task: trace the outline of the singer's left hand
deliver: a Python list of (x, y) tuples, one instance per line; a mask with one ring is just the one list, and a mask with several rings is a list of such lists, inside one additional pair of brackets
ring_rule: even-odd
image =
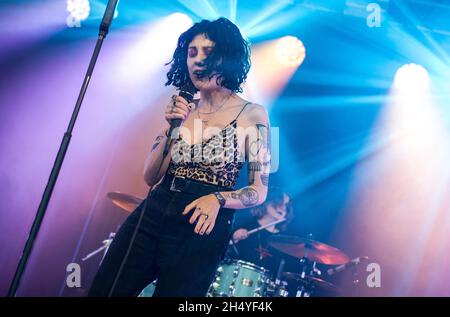
[(192, 225), (196, 220), (197, 222), (194, 231), (196, 233), (202, 235), (205, 233), (209, 235), (214, 228), (217, 216), (220, 209), (220, 205), (218, 200), (213, 194), (209, 194), (201, 197), (193, 201), (186, 206), (182, 214), (187, 215), (193, 208), (194, 210), (189, 221)]

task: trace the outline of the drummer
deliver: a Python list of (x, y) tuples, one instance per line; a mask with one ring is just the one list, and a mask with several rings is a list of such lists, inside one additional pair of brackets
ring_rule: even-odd
[[(238, 259), (255, 264), (268, 270), (275, 277), (282, 258), (290, 257), (268, 246), (268, 237), (284, 232), (294, 217), (291, 196), (285, 191), (277, 187), (269, 188), (267, 198), (264, 204), (255, 207), (251, 210), (252, 218), (244, 222), (236, 224), (232, 239), (234, 247), (230, 248), (229, 256)], [(251, 231), (262, 227), (264, 228), (253, 233)]]

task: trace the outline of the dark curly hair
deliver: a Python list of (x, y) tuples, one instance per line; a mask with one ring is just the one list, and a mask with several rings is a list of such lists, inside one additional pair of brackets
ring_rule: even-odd
[(272, 205), (274, 207), (284, 202), (284, 195), (286, 194), (289, 198), (289, 202), (286, 208), (286, 221), (278, 224), (275, 226), (281, 231), (285, 231), (287, 227), (292, 221), (294, 218), (293, 206), (292, 201), (292, 197), (290, 194), (278, 187), (273, 186), (268, 189), (268, 194), (266, 199), (264, 203), (255, 207), (251, 209), (251, 214), (258, 219), (263, 218), (266, 214), (268, 205)]
[(204, 20), (200, 22), (196, 23), (179, 37), (177, 47), (174, 52), (172, 60), (165, 65), (171, 64), (171, 68), (167, 74), (167, 79), (166, 86), (171, 84), (179, 89), (185, 85), (190, 79), (188, 71), (187, 62), (188, 46), (196, 35), (204, 34), (206, 38), (216, 43), (210, 55), (204, 61), (205, 69), (200, 76), (208, 76), (210, 80), (214, 75), (218, 75), (216, 81), (217, 84), (234, 92), (242, 92), (241, 84), (245, 81), (251, 64), (250, 59), (250, 50), (248, 42), (242, 36), (237, 26), (227, 19), (222, 17), (214, 21)]

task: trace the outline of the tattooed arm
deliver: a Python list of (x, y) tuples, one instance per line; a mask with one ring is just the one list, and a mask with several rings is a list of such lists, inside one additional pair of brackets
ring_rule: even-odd
[(201, 235), (206, 234), (210, 234), (214, 227), (217, 216), (221, 207), (236, 209), (243, 209), (252, 207), (263, 203), (266, 199), (267, 194), (268, 178), (270, 169), (269, 134), (269, 122), (267, 114), (265, 110), (262, 106), (250, 104), (244, 111), (240, 121), (240, 126), (246, 127), (245, 134), (241, 134), (238, 138), (245, 141), (245, 150), (247, 161), (249, 162), (248, 185), (236, 191), (218, 192), (200, 197), (187, 205), (182, 213), (183, 215), (187, 215), (193, 210), (188, 223), (195, 224), (194, 232)]
[[(173, 144), (170, 147), (168, 155), (164, 158), (164, 162), (161, 164), (163, 157), (164, 148), (168, 136), (167, 134), (170, 127), (167, 126), (156, 138), (144, 165), (144, 179), (149, 186), (152, 186), (158, 183), (165, 173), (169, 165), (171, 157), (171, 151)], [(165, 116), (167, 124), (170, 125), (173, 119), (180, 119), (184, 122), (187, 118), (191, 110), (196, 107), (194, 103), (189, 104), (182, 96), (173, 96), (169, 103), (166, 105)], [(159, 173), (157, 172), (160, 167)]]
[(241, 209), (253, 207), (263, 203), (266, 199), (268, 186), (270, 167), (270, 127), (267, 113), (264, 107), (251, 104), (252, 108), (247, 112), (245, 117), (251, 129), (246, 129), (246, 140), (245, 144), (246, 150), (246, 158), (248, 162), (248, 185), (236, 191), (224, 192), (219, 193), (222, 197), (217, 199), (222, 200), (223, 207), (237, 209)]
[(163, 152), (164, 148), (167, 138), (168, 129), (165, 129), (157, 135), (148, 155), (144, 165), (144, 179), (146, 183), (150, 186), (156, 185), (162, 177), (166, 171), (170, 162), (170, 154), (166, 156), (159, 172), (157, 176), (156, 174), (163, 156)]

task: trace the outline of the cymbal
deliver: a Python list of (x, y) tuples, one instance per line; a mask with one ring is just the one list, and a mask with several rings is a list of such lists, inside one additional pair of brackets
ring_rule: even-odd
[(109, 192), (107, 195), (111, 200), (113, 204), (128, 212), (130, 212), (134, 211), (139, 204), (143, 201), (143, 198), (141, 198), (127, 194), (122, 193), (118, 192)]
[(349, 257), (344, 253), (338, 249), (323, 243), (314, 240), (301, 238), (296, 236), (279, 235), (275, 235), (269, 238), (269, 244), (276, 249), (289, 255), (299, 258), (305, 257), (312, 261), (328, 265), (340, 265), (349, 262)]
[(335, 285), (331, 283), (316, 277), (307, 275), (303, 278), (301, 278), (301, 274), (289, 272), (284, 272), (283, 275), (284, 278), (292, 280), (312, 286), (320, 288), (326, 290), (338, 292), (340, 290)]

